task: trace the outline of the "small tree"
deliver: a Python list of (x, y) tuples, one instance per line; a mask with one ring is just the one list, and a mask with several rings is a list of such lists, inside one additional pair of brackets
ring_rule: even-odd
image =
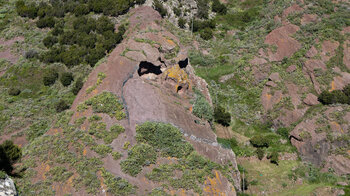
[(259, 160), (262, 160), (264, 158), (265, 154), (264, 150), (260, 148), (257, 148), (256, 153)]
[(225, 5), (219, 2), (221, 1), (217, 0), (213, 0), (212, 9), (212, 11), (218, 13), (222, 15), (225, 15), (227, 11), (227, 9)]
[(215, 122), (216, 122), (224, 126), (229, 126), (231, 121), (231, 114), (225, 110), (222, 106), (217, 106), (216, 108), (215, 106), (214, 112), (214, 116)]
[(51, 69), (44, 75), (43, 80), (43, 82), (45, 86), (50, 86), (54, 84), (58, 78), (59, 75), (56, 70), (52, 69)]
[(7, 140), (1, 144), (0, 147), (0, 170), (2, 170), (9, 174), (13, 171), (13, 164), (17, 162), (22, 156), (22, 152), (20, 148), (11, 141), (9, 140)]
[(185, 28), (185, 26), (187, 22), (184, 18), (179, 18), (178, 23), (179, 27), (181, 28)]
[(210, 40), (213, 36), (213, 32), (210, 28), (206, 28), (200, 32), (200, 35), (202, 39), (206, 40)]
[(69, 86), (74, 79), (73, 76), (73, 74), (69, 72), (66, 72), (62, 73), (62, 74), (60, 78), (60, 80), (63, 86)]

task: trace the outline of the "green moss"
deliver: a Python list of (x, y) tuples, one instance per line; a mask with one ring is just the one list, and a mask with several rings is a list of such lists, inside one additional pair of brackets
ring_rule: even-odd
[(122, 156), (122, 154), (118, 152), (112, 152), (112, 156), (114, 160), (119, 160)]

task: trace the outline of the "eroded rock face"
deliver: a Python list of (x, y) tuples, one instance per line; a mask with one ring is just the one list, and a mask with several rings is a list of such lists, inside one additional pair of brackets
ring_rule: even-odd
[[(195, 86), (211, 103), (208, 85), (204, 80), (196, 76), (188, 58), (186, 49), (182, 47), (178, 39), (159, 25), (161, 18), (158, 13), (151, 8), (145, 6), (132, 10), (129, 29), (133, 29), (136, 25), (139, 30), (131, 31), (128, 36), (110, 55), (106, 63), (102, 64), (93, 70), (73, 104), (72, 108), (75, 112), (70, 122), (84, 116), (88, 117), (92, 115), (91, 111), (81, 112), (76, 111), (78, 104), (104, 91), (112, 92), (122, 99), (127, 115), (127, 119), (118, 122), (127, 130), (117, 138), (111, 145), (116, 151), (123, 152), (123, 142), (130, 141), (131, 146), (135, 144), (136, 126), (147, 121), (156, 121), (170, 123), (181, 130), (186, 140), (193, 145), (194, 149), (200, 154), (219, 164), (231, 164), (234, 171), (230, 174), (234, 183), (230, 182), (218, 172), (216, 178), (211, 180), (223, 183), (220, 185), (207, 183), (202, 185), (203, 191), (209, 194), (211, 190), (229, 195), (236, 195), (235, 189), (240, 190), (240, 176), (237, 166), (235, 154), (230, 150), (221, 148), (216, 141), (216, 137), (209, 124), (197, 118), (191, 113), (192, 107), (191, 100), (195, 97), (191, 87)], [(122, 177), (138, 187), (136, 195), (146, 195), (151, 190), (161, 185), (145, 178), (145, 172), (141, 172), (137, 177), (132, 177), (122, 172), (118, 163), (112, 159), (106, 159), (103, 166), (114, 175)], [(87, 93), (86, 89), (96, 83), (97, 75), (101, 72), (105, 73), (106, 77), (94, 91)], [(117, 122), (105, 115), (102, 120), (106, 123), (107, 128)], [(130, 47), (139, 50), (130, 51)], [(191, 189), (185, 194), (192, 194)], [(123, 157), (127, 158), (127, 152)], [(144, 170), (149, 171), (150, 167)]]
[(4, 178), (6, 179), (0, 179), (0, 195), (3, 196), (17, 196), (17, 193), (16, 188), (12, 179), (8, 177)]
[(290, 134), (290, 138), (292, 143), (299, 151), (303, 160), (308, 161), (322, 168), (326, 171), (330, 168), (334, 169), (337, 174), (350, 174), (350, 159), (348, 158), (350, 145), (347, 138), (349, 134), (348, 130), (350, 113), (348, 111), (349, 107), (344, 108), (340, 106), (336, 107), (328, 107), (314, 113), (311, 118), (304, 120), (296, 126)]
[(274, 30), (267, 35), (265, 41), (266, 44), (273, 45), (278, 48), (274, 51), (269, 50), (268, 52), (268, 56), (270, 61), (281, 61), (284, 57), (288, 57), (292, 56), (295, 52), (299, 50), (301, 47), (300, 43), (290, 36), (295, 33), (299, 30), (299, 27), (295, 25), (291, 24), (288, 24)]

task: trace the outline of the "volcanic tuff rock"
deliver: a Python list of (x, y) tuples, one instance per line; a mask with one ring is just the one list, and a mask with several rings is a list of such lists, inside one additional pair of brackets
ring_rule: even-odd
[[(194, 97), (192, 87), (198, 88), (211, 104), (210, 97), (206, 82), (202, 79), (194, 75), (194, 71), (187, 57), (187, 52), (181, 45), (177, 38), (161, 26), (162, 20), (159, 14), (150, 7), (142, 6), (131, 11), (132, 15), (129, 21), (129, 29), (127, 37), (110, 55), (106, 63), (100, 65), (93, 70), (71, 107), (75, 112), (70, 122), (84, 116), (88, 117), (92, 115), (92, 111), (81, 112), (77, 111), (78, 105), (91, 97), (105, 91), (113, 92), (123, 100), (127, 119), (118, 122), (127, 130), (119, 136), (111, 145), (115, 151), (122, 151), (124, 141), (130, 141), (131, 146), (136, 144), (135, 136), (136, 134), (135, 127), (139, 124), (149, 121), (156, 121), (170, 123), (179, 128), (184, 135), (186, 140), (193, 145), (194, 149), (200, 154), (219, 164), (231, 164), (235, 172), (230, 175), (234, 183), (229, 182), (220, 172), (216, 173), (216, 178), (202, 185), (203, 191), (208, 194), (215, 191), (228, 195), (236, 195), (235, 189), (240, 190), (240, 176), (237, 166), (235, 155), (231, 150), (221, 148), (216, 141), (216, 136), (211, 129), (210, 125), (191, 114), (192, 106), (190, 102)], [(122, 177), (138, 187), (137, 195), (142, 195), (160, 185), (145, 178), (142, 172), (136, 177), (132, 177), (122, 172), (118, 161), (106, 158), (104, 167), (114, 175)], [(95, 84), (98, 76), (102, 72), (106, 74), (105, 79), (89, 94), (86, 89)], [(103, 120), (108, 128), (117, 121), (104, 115)], [(87, 129), (89, 125), (85, 123), (81, 126)], [(191, 190), (184, 190), (188, 194), (192, 194)], [(182, 190), (173, 190), (178, 194)], [(194, 122), (202, 122), (198, 124)], [(127, 157), (126, 153), (123, 157)]]
[(314, 111), (311, 118), (307, 118), (297, 125), (290, 134), (290, 138), (292, 143), (299, 151), (303, 160), (312, 162), (312, 163), (321, 167), (326, 171), (330, 168), (334, 169), (337, 174), (350, 174), (350, 167), (348, 157), (350, 153), (348, 150), (350, 144), (347, 138), (349, 128), (350, 116), (349, 107), (344, 107), (339, 106), (337, 107), (326, 107), (325, 109)]
[(10, 177), (9, 179), (8, 175), (6, 178), (2, 179), (0, 179), (0, 196), (13, 196), (17, 195), (16, 187), (15, 187), (14, 183)]

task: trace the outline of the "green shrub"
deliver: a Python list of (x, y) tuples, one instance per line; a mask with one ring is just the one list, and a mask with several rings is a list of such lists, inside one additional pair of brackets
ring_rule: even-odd
[(103, 157), (108, 156), (106, 155), (112, 152), (112, 148), (109, 146), (104, 145), (102, 144), (98, 144), (100, 145), (93, 146), (92, 149), (93, 150), (97, 153)]
[(136, 127), (136, 138), (138, 142), (146, 143), (152, 146), (158, 151), (159, 150), (163, 156), (168, 156), (180, 158), (189, 155), (193, 151), (193, 147), (183, 139), (182, 133), (175, 127), (169, 124), (162, 123), (156, 122), (146, 122)]
[(218, 0), (213, 0), (212, 7), (212, 11), (222, 15), (225, 15), (227, 11), (227, 9), (225, 5), (219, 2), (221, 1)]
[(16, 96), (20, 94), (21, 92), (22, 91), (17, 88), (12, 87), (12, 89), (11, 87), (8, 91), (8, 94), (12, 96)]
[(49, 69), (46, 73), (43, 78), (43, 82), (45, 86), (50, 86), (54, 84), (58, 78), (59, 74), (58, 73), (55, 69)]
[(178, 23), (179, 27), (181, 28), (185, 28), (185, 26), (187, 22), (184, 18), (179, 18)]
[(339, 103), (344, 104), (348, 104), (349, 102), (349, 98), (343, 91), (339, 90), (335, 90), (331, 92), (330, 92), (326, 90), (319, 95), (318, 99), (321, 103), (325, 105)]
[(207, 19), (208, 18), (209, 10), (209, 0), (196, 0), (197, 4), (197, 9), (198, 7), (197, 13), (197, 17), (204, 19)]
[(112, 152), (112, 156), (114, 160), (119, 160), (122, 156), (122, 154), (118, 152)]
[(5, 172), (1, 170), (0, 171), (0, 179), (4, 179), (8, 177), (7, 176), (6, 172)]
[(48, 36), (43, 39), (43, 43), (47, 48), (51, 48), (52, 46), (58, 42), (58, 41), (57, 37), (49, 35), (50, 36)]
[(71, 72), (65, 72), (61, 74), (60, 80), (63, 86), (65, 86), (65, 87), (70, 85), (73, 80), (74, 80), (73, 75)]
[(134, 195), (136, 187), (131, 184), (126, 180), (119, 177), (116, 178), (113, 174), (109, 173), (106, 169), (102, 168), (101, 169), (101, 173), (104, 180), (104, 182), (108, 188), (108, 192), (112, 193), (114, 195)]
[(30, 59), (38, 57), (38, 52), (36, 50), (32, 49), (31, 49), (27, 51), (26, 51), (24, 55), (24, 56), (26, 59)]
[(259, 160), (262, 160), (264, 158), (265, 154), (264, 150), (262, 148), (258, 148), (256, 151), (257, 156)]
[(215, 122), (216, 122), (224, 126), (229, 126), (231, 121), (231, 114), (225, 110), (226, 109), (221, 106), (217, 106), (216, 108), (215, 106), (214, 112), (214, 116)]
[(279, 157), (279, 153), (275, 151), (274, 151), (269, 155), (268, 159), (269, 158), (271, 163), (278, 165)]
[(288, 139), (289, 137), (289, 129), (284, 127), (280, 128), (278, 128), (276, 132), (277, 134), (281, 135), (284, 139)]
[(118, 97), (114, 94), (110, 92), (102, 92), (102, 93), (91, 98), (86, 101), (85, 103), (92, 106), (93, 112), (100, 113), (105, 113), (109, 115), (110, 117), (114, 117), (118, 120), (125, 118), (125, 114), (123, 111), (124, 107), (123, 106), (118, 99)]
[(343, 93), (348, 97), (350, 97), (350, 84), (346, 85), (343, 89)]
[(151, 164), (154, 164), (157, 158), (157, 156), (156, 152), (153, 147), (147, 144), (142, 143), (134, 146), (128, 151), (128, 158), (124, 160), (120, 163), (122, 171), (132, 176), (136, 176), (139, 172), (141, 172), (143, 166), (147, 166)]
[(178, 7), (173, 7), (173, 11), (176, 16), (179, 17), (181, 16), (182, 12), (180, 8)]
[(50, 16), (45, 16), (47, 17), (40, 18), (36, 23), (37, 27), (40, 28), (44, 28), (49, 27), (47, 28), (52, 28), (54, 27), (56, 22), (54, 17)]
[(70, 108), (70, 107), (66, 102), (66, 101), (61, 99), (56, 105), (56, 111), (60, 113), (61, 112)]
[(0, 144), (0, 171), (4, 171), (8, 174), (12, 174), (11, 173), (13, 170), (13, 164), (15, 164), (22, 156), (22, 152), (20, 148), (11, 141), (9, 140), (7, 140)]
[(257, 136), (253, 136), (250, 140), (250, 142), (253, 146), (258, 148), (269, 147), (270, 143), (269, 139), (268, 138), (268, 137), (261, 135), (255, 135)]
[(74, 84), (73, 88), (72, 89), (73, 94), (76, 95), (77, 95), (83, 86), (84, 82), (83, 84), (83, 80), (82, 78), (78, 78)]
[(160, 15), (164, 18), (168, 13), (166, 8), (163, 7), (162, 3), (158, 0), (154, 0), (153, 3), (153, 8), (157, 11), (158, 11)]
[(205, 28), (204, 30), (200, 31), (200, 35), (202, 39), (207, 40), (211, 40), (209, 39), (213, 38), (213, 31), (209, 28)]
[(18, 14), (19, 15), (23, 17), (28, 17), (32, 19), (36, 18), (37, 17), (38, 9), (35, 4), (36, 3), (32, 3), (29, 5), (25, 5), (25, 1), (21, 0), (20, 0), (16, 2), (16, 10)]
[(196, 91), (196, 98), (194, 102), (193, 107), (192, 113), (196, 116), (202, 119), (204, 119), (210, 122), (213, 120), (214, 111), (213, 110), (211, 106), (203, 95), (198, 91)]

